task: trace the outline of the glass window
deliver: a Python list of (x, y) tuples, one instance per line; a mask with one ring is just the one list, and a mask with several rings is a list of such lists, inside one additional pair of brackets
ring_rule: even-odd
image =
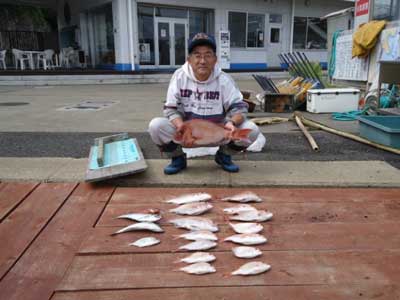
[(213, 34), (213, 30), (214, 26), (213, 27), (214, 14), (212, 10), (199, 10), (189, 9), (189, 35), (190, 37), (199, 32), (204, 32), (209, 34)]
[(140, 64), (145, 65), (155, 65), (154, 40), (154, 16), (153, 18), (154, 9), (153, 7), (139, 6), (138, 7), (138, 15), (139, 37), (139, 56)]
[(181, 18), (187, 18), (187, 9), (182, 8), (178, 8), (160, 7), (156, 7), (156, 16), (159, 17)]
[(327, 49), (327, 24), (326, 20), (323, 20), (323, 21), (318, 18), (309, 18), (308, 21), (307, 45), (306, 46), (307, 49)]
[(248, 14), (247, 40), (247, 47), (264, 47), (264, 25), (265, 17), (264, 15), (256, 14)]
[(307, 23), (307, 18), (303, 17), (294, 17), (294, 25), (293, 44), (293, 48), (298, 49), (305, 49), (306, 43)]
[(271, 28), (270, 39), (270, 43), (279, 43), (280, 41), (280, 28)]
[(282, 24), (282, 19), (283, 21), (282, 15), (278, 14), (270, 14), (269, 18), (269, 22), (272, 23)]
[(96, 65), (102, 65), (115, 64), (115, 49), (114, 45), (113, 22), (112, 4), (107, 4), (91, 11), (93, 16), (94, 32), (94, 40), (96, 52)]
[(294, 17), (294, 26), (293, 47), (296, 49), (327, 49), (327, 24), (326, 20), (321, 20), (318, 18)]
[(383, 19), (390, 20), (399, 20), (399, 11), (400, 9), (398, 1), (394, 0), (375, 0), (374, 3), (373, 14), (374, 12), (374, 19), (378, 19), (379, 20)]
[(231, 47), (245, 47), (246, 45), (246, 24), (247, 14), (245, 13), (233, 12), (229, 12), (229, 19), (228, 23), (229, 29), (231, 33)]

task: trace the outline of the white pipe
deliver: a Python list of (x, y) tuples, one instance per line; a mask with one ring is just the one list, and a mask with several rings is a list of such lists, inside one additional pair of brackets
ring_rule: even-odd
[(134, 0), (127, 0), (128, 14), (128, 24), (129, 46), (131, 69), (133, 72), (135, 69), (134, 52), (133, 47), (134, 49), (133, 38), (133, 33), (132, 6), (132, 1)]
[(292, 4), (291, 19), (290, 39), (289, 52), (293, 52), (293, 44), (294, 30), (294, 26), (295, 8), (295, 0), (292, 0)]

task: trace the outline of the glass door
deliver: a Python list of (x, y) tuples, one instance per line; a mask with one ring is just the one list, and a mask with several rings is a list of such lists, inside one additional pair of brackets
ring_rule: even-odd
[(187, 20), (168, 18), (155, 18), (156, 27), (155, 43), (156, 53), (156, 65), (160, 66), (177, 67), (183, 64), (186, 60), (187, 52), (188, 30), (188, 25)]

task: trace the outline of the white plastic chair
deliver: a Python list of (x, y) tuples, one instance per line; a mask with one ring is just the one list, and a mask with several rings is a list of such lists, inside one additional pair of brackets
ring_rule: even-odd
[(46, 69), (48, 68), (52, 69), (54, 67), (53, 62), (54, 50), (50, 49), (46, 49), (48, 50), (43, 51), (43, 53), (38, 55), (38, 66), (40, 69), (40, 65), (42, 62), (43, 68), (44, 70), (48, 70)]
[(12, 49), (12, 52), (14, 56), (15, 64), (15, 68), (18, 69), (18, 63), (20, 64), (21, 70), (24, 70), (25, 68), (24, 62), (27, 62), (28, 66), (31, 65), (31, 61), (29, 55), (24, 53), (24, 51), (16, 49)]
[(7, 69), (6, 62), (5, 63), (6, 54), (7, 50), (1, 50), (0, 53), (0, 62), (2, 66), (4, 69), (5, 70)]
[(64, 67), (69, 68), (71, 67), (71, 63), (73, 63), (74, 49), (71, 47), (67, 47), (69, 48), (62, 48), (61, 51), (60, 56), (61, 62), (61, 66), (66, 66)]

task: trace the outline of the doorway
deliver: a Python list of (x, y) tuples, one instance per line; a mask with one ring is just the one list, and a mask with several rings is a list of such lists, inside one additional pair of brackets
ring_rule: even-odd
[(185, 63), (187, 55), (188, 42), (188, 21), (183, 19), (169, 18), (164, 18), (160, 17), (155, 19), (155, 62), (157, 66), (164, 67), (178, 67)]

